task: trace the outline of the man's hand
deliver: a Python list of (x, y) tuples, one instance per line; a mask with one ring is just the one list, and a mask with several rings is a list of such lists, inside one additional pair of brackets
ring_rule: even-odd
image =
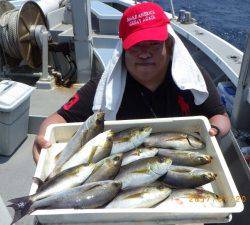
[(210, 136), (215, 136), (219, 135), (219, 131), (215, 128), (211, 127), (213, 128), (210, 128), (209, 133)]
[(33, 158), (36, 164), (38, 162), (39, 156), (42, 148), (49, 148), (51, 145), (51, 143), (45, 140), (43, 136), (39, 135), (38, 135), (35, 140), (34, 143), (32, 151), (33, 153)]
[(46, 141), (44, 138), (45, 133), (47, 128), (50, 124), (62, 123), (66, 123), (66, 121), (63, 117), (56, 113), (55, 113), (51, 115), (44, 120), (41, 125), (37, 136), (34, 142), (33, 148), (32, 150), (33, 154), (33, 158), (36, 163), (37, 163), (39, 158), (40, 152), (42, 148), (49, 148), (51, 145), (51, 143)]
[(230, 119), (226, 113), (222, 114), (221, 116), (221, 114), (215, 115), (209, 119), (211, 126), (211, 130), (210, 128), (209, 133), (211, 136), (215, 136), (217, 135), (221, 137), (225, 136), (229, 131), (231, 127)]

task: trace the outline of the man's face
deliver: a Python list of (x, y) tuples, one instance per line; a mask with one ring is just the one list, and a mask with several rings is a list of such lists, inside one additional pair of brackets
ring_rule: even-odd
[(143, 84), (156, 81), (154, 80), (162, 79), (165, 75), (167, 67), (170, 57), (170, 53), (171, 51), (169, 46), (163, 41), (143, 41), (133, 46), (125, 51), (125, 62), (127, 69), (132, 76), (139, 82)]

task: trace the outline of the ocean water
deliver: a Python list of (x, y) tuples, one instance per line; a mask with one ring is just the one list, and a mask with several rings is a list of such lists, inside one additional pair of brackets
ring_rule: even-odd
[[(239, 49), (244, 52), (246, 47), (247, 33), (250, 33), (250, 0), (173, 0), (176, 15), (178, 16), (179, 9), (183, 9), (191, 12), (193, 18), (197, 19), (198, 25), (210, 31), (233, 45)], [(170, 0), (156, 0), (153, 2), (156, 2), (162, 6), (166, 11), (170, 12)]]

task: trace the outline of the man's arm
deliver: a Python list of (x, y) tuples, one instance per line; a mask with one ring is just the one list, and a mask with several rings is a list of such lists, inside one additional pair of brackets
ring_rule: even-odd
[(53, 114), (45, 119), (41, 125), (37, 136), (34, 142), (32, 151), (33, 153), (33, 158), (36, 164), (39, 158), (40, 152), (42, 148), (46, 148), (50, 147), (51, 143), (47, 142), (44, 138), (45, 132), (46, 132), (46, 128), (51, 124), (56, 123), (66, 123), (66, 121), (63, 117), (56, 113)]
[[(203, 67), (199, 66), (199, 68), (201, 71), (205, 80), (208, 92), (209, 92), (209, 96), (205, 102), (201, 105), (196, 108), (198, 108), (200, 113), (203, 115), (207, 116), (208, 119), (209, 117), (210, 124), (216, 126), (218, 129), (214, 128), (212, 127), (209, 132), (210, 135), (213, 136), (217, 135), (222, 136), (226, 135), (229, 131), (231, 127), (230, 119), (225, 111), (225, 108), (222, 103), (216, 87), (215, 86), (209, 74)], [(219, 133), (218, 135), (218, 130), (219, 128)]]

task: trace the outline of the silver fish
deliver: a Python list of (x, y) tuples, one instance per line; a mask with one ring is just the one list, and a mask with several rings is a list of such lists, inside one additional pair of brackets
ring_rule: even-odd
[(193, 188), (204, 185), (210, 182), (214, 181), (217, 175), (214, 173), (210, 171), (203, 169), (192, 167), (171, 165), (167, 173), (163, 178), (163, 180), (165, 183), (175, 187), (184, 188)]
[(170, 194), (172, 190), (162, 183), (157, 182), (150, 185), (144, 187), (140, 187), (128, 190), (123, 191), (110, 202), (106, 207), (107, 208), (146, 208), (151, 207), (162, 201), (167, 198)]
[(118, 153), (104, 159), (97, 163), (96, 164), (94, 171), (92, 173), (84, 183), (88, 183), (106, 180), (110, 180), (114, 178), (117, 174), (121, 166), (122, 158), (122, 153)]
[(78, 130), (68, 142), (67, 144), (61, 153), (60, 152), (56, 158), (56, 163), (55, 167), (50, 176), (50, 178), (54, 176), (59, 172), (61, 171), (61, 167), (87, 142), (100, 133), (103, 132), (104, 128), (104, 113), (102, 112), (98, 112), (89, 117), (80, 127)]
[(167, 172), (172, 162), (169, 158), (156, 156), (154, 157), (139, 160), (126, 165), (121, 168), (118, 174), (115, 179), (122, 182), (122, 189), (126, 189), (143, 186), (144, 185), (152, 183)]
[(152, 128), (150, 127), (146, 127), (142, 128), (134, 128), (126, 130), (121, 131), (115, 134), (113, 146), (111, 151), (111, 155), (112, 154), (123, 152), (126, 152), (134, 148), (136, 148), (142, 144), (144, 142), (145, 138), (149, 136), (152, 130)]
[(9, 200), (9, 202), (14, 203), (10, 207), (16, 207), (21, 206), (25, 207), (26, 205), (29, 206), (34, 202), (47, 197), (52, 196), (57, 193), (64, 191), (70, 188), (75, 187), (81, 184), (87, 179), (94, 169), (96, 165), (93, 164), (89, 165), (82, 165), (71, 168), (60, 173), (51, 179), (43, 183), (38, 189), (37, 193), (36, 193), (32, 195), (19, 198), (17, 198)]
[(131, 150), (125, 153), (124, 153), (123, 157), (122, 166), (126, 165), (130, 163), (140, 159), (153, 157), (158, 153), (158, 149), (156, 148), (150, 148), (138, 147), (138, 148)]
[(178, 190), (173, 190), (169, 197), (161, 203), (155, 207), (158, 208), (168, 208), (172, 209), (173, 207), (176, 208), (180, 207), (182, 209), (188, 208), (195, 209), (209, 208), (222, 207), (224, 206), (224, 200), (217, 195), (211, 192), (205, 190), (199, 189), (180, 189)]
[(27, 214), (29, 214), (38, 209), (59, 209), (72, 208), (76, 209), (91, 208), (96, 208), (101, 206), (112, 200), (118, 193), (121, 187), (121, 183), (116, 181), (107, 181), (95, 182), (72, 188), (43, 199), (23, 205), (24, 204), (14, 204), (8, 206), (15, 208), (15, 215), (12, 224), (14, 223)]
[(145, 146), (152, 147), (167, 148), (179, 150), (201, 149), (205, 147), (205, 144), (199, 139), (189, 134), (181, 133), (154, 133), (145, 139), (144, 144)]
[(112, 147), (113, 141), (113, 137), (114, 133), (110, 130), (104, 132), (99, 134), (88, 142), (77, 152), (61, 167), (61, 171), (83, 163), (88, 163), (97, 162), (106, 157), (109, 155)]
[(159, 148), (158, 151), (158, 155), (162, 155), (168, 157), (172, 159), (172, 163), (175, 165), (190, 166), (197, 166), (207, 164), (211, 162), (212, 158), (211, 156), (197, 152), (196, 150), (196, 152), (181, 150), (176, 150)]

